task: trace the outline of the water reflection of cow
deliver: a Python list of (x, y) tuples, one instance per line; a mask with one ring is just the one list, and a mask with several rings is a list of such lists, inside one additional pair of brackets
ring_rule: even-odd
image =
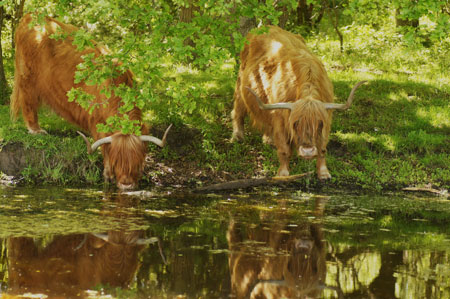
[[(324, 287), (326, 271), (326, 252), (321, 225), (302, 219), (302, 223), (289, 224), (287, 216), (280, 212), (278, 219), (267, 225), (239, 225), (232, 219), (229, 226), (227, 236), (230, 252), (229, 263), (233, 296), (240, 298), (312, 298), (319, 297)], [(323, 204), (318, 204), (316, 210), (316, 214), (322, 214)]]
[(138, 257), (145, 244), (151, 243), (153, 239), (143, 239), (143, 231), (110, 231), (106, 234), (76, 234), (55, 236), (46, 246), (38, 246), (34, 239), (29, 237), (9, 237), (8, 242), (8, 256), (9, 262), (8, 273), (9, 277), (8, 286), (8, 295), (27, 293), (37, 294), (45, 294), (51, 298), (84, 297), (84, 291), (99, 285), (124, 288), (128, 286), (136, 274), (139, 264)]

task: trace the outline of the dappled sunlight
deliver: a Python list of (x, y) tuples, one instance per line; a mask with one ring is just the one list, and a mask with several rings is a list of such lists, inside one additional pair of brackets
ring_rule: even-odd
[(417, 116), (428, 121), (433, 127), (441, 129), (446, 128), (450, 131), (450, 103), (447, 108), (447, 109), (439, 107), (431, 106), (433, 107), (419, 107), (416, 112)]
[(220, 67), (221, 70), (229, 71), (233, 71), (235, 67), (236, 63), (235, 63), (234, 59), (231, 59), (227, 62), (223, 63)]
[(383, 26), (382, 29), (375, 29), (368, 25), (363, 26), (348, 26), (343, 29), (345, 55), (339, 51), (339, 42), (326, 36), (308, 41), (312, 48), (325, 62), (329, 62), (333, 68), (339, 67), (344, 68), (362, 69), (366, 68), (372, 71), (383, 74), (383, 77), (390, 76), (398, 77), (405, 76), (410, 80), (445, 88), (449, 83), (448, 70), (450, 62), (448, 59), (448, 39), (437, 42), (429, 47), (424, 47), (421, 45), (409, 45), (405, 40), (403, 35), (397, 32), (395, 27), (389, 26)]
[(199, 74), (199, 72), (197, 69), (193, 68), (189, 65), (181, 64), (177, 64), (179, 65), (174, 66), (175, 73), (180, 75), (184, 73), (189, 74)]
[(396, 139), (389, 135), (383, 134), (371, 135), (367, 133), (348, 133), (336, 132), (334, 135), (338, 138), (340, 142), (352, 148), (357, 149), (361, 149), (367, 146), (368, 144), (381, 146), (383, 150), (391, 152), (395, 152), (398, 145)]

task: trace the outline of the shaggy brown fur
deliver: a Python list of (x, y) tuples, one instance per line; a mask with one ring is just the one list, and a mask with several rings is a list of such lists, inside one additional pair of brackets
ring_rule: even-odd
[[(93, 52), (96, 56), (108, 54), (108, 50), (100, 45), (79, 52), (72, 44), (73, 38), (69, 35), (65, 40), (58, 40), (50, 38), (53, 33), (72, 33), (78, 30), (76, 27), (62, 23), (52, 18), (46, 18), (44, 26), (35, 25), (30, 27), (33, 18), (32, 14), (27, 14), (22, 19), (16, 31), (15, 85), (11, 99), (11, 115), (15, 119), (21, 110), (27, 128), (31, 134), (46, 132), (39, 127), (37, 112), (41, 103), (47, 104), (58, 114), (65, 119), (87, 131), (97, 140), (111, 134), (99, 133), (95, 125), (105, 122), (107, 118), (117, 114), (121, 99), (113, 94), (108, 100), (100, 91), (106, 86), (124, 84), (131, 87), (133, 83), (132, 73), (128, 71), (114, 78), (106, 80), (102, 85), (89, 86), (84, 83), (74, 84), (74, 78), (77, 65), (82, 62), (81, 56)], [(134, 136), (115, 133), (118, 137), (113, 139), (112, 144), (102, 146), (102, 151), (104, 158), (104, 177), (110, 179), (115, 176), (118, 186), (133, 187), (137, 184), (140, 176), (146, 150), (143, 142)], [(86, 92), (94, 96), (96, 103), (107, 103), (106, 107), (101, 105), (90, 114), (74, 102), (68, 102), (67, 93), (71, 88), (81, 88)], [(141, 112), (137, 107), (128, 113), (130, 120), (141, 120)], [(147, 133), (144, 127), (143, 134)]]
[[(325, 156), (331, 124), (332, 114), (331, 110), (326, 110), (321, 103), (329, 103), (333, 102), (334, 97), (332, 84), (321, 62), (308, 50), (302, 37), (288, 32), (271, 25), (268, 33), (259, 35), (247, 35), (248, 42), (241, 53), (241, 63), (234, 96), (234, 108), (232, 113), (233, 123), (233, 140), (243, 139), (244, 119), (248, 112), (254, 125), (273, 141), (276, 147), (280, 163), (277, 175), (289, 175), (289, 162), (292, 150), (297, 150), (299, 155), (308, 159), (317, 158), (317, 172), (319, 178), (326, 179), (331, 177), (326, 166)], [(285, 109), (269, 110), (260, 110), (254, 96), (247, 88), (251, 88), (261, 99), (265, 103), (295, 102), (294, 110), (290, 111)]]

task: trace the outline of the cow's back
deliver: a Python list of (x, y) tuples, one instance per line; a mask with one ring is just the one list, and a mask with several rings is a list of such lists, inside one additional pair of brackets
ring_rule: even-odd
[[(44, 23), (31, 25), (35, 16), (28, 14), (22, 18), (16, 31), (15, 87), (11, 100), (11, 114), (16, 117), (20, 111), (24, 98), (19, 96), (20, 93), (27, 94), (26, 101), (43, 102), (49, 106), (57, 113), (65, 119), (93, 133), (96, 123), (103, 122), (110, 116), (116, 114), (118, 103), (109, 102), (109, 112), (98, 108), (90, 115), (75, 102), (68, 102), (67, 92), (73, 88), (81, 88), (88, 93), (94, 96), (94, 101), (103, 102), (108, 99), (100, 92), (104, 85), (112, 83), (107, 80), (103, 85), (95, 85), (89, 86), (83, 83), (74, 83), (75, 74), (77, 65), (83, 61), (82, 56), (89, 53), (93, 53), (97, 56), (108, 53), (104, 47), (96, 45), (81, 51), (77, 50), (73, 43), (73, 33), (79, 29), (71, 25), (62, 23), (47, 16)], [(128, 77), (123, 80), (127, 85), (132, 85), (131, 73), (126, 72), (123, 76)], [(60, 35), (61, 38), (52, 38), (52, 35)]]
[(275, 59), (282, 60), (288, 57), (293, 57), (297, 56), (299, 50), (305, 50), (309, 52), (304, 40), (300, 35), (293, 34), (278, 27), (272, 26), (268, 26), (269, 30), (267, 33), (259, 34), (249, 34), (247, 37), (248, 42), (246, 45), (244, 50), (241, 54), (241, 60), (252, 64), (263, 59)]
[(249, 34), (247, 38), (249, 42), (245, 45), (244, 49), (241, 53), (241, 63), (240, 74), (242, 79), (248, 82), (243, 82), (247, 87), (251, 80), (261, 81), (251, 88), (257, 89), (263, 87), (268, 95), (270, 103), (293, 101), (298, 100), (302, 94), (301, 90), (304, 84), (311, 84), (317, 87), (320, 93), (318, 96), (320, 101), (327, 102), (332, 102), (334, 97), (332, 84), (321, 61), (308, 49), (302, 37), (274, 26), (269, 26), (269, 32), (257, 35)]

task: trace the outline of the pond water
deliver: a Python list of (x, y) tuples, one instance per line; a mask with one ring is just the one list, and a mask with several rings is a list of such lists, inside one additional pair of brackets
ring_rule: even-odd
[(311, 194), (293, 190), (224, 194), (182, 194), (165, 190), (154, 192), (136, 192), (129, 194), (120, 194), (97, 190), (64, 189), (58, 188), (42, 189), (0, 188), (0, 298), (450, 298), (450, 201), (436, 197), (416, 197), (404, 194), (371, 195), (331, 194)]

